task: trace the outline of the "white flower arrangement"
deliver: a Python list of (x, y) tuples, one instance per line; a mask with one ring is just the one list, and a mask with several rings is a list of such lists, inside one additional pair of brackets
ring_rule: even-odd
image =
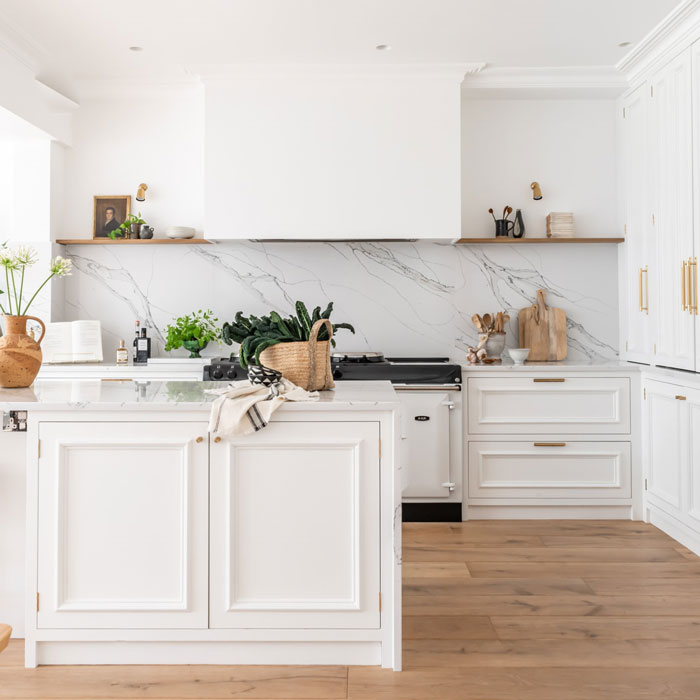
[(23, 305), (24, 281), (26, 268), (34, 265), (38, 260), (38, 254), (34, 249), (28, 246), (20, 246), (14, 250), (9, 250), (4, 242), (0, 247), (0, 267), (4, 268), (5, 272), (6, 292), (0, 289), (0, 294), (7, 293), (7, 309), (0, 303), (0, 312), (7, 315), (26, 315), (29, 308), (43, 287), (54, 277), (62, 277), (72, 274), (72, 261), (58, 256), (49, 265), (49, 275), (33, 294), (27, 303)]

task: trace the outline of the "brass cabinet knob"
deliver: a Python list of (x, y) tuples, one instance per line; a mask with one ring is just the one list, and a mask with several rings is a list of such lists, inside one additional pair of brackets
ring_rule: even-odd
[(215, 443), (217, 443), (221, 442), (221, 437), (215, 437), (214, 440)]
[(199, 443), (203, 442), (204, 438), (200, 436), (199, 435), (196, 439), (196, 443)]

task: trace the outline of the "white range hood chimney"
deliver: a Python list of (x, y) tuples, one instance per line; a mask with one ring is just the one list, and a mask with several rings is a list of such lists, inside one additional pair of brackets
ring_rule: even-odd
[(202, 72), (205, 85), (205, 235), (212, 239), (357, 240), (388, 239), (430, 239), (453, 240), (460, 237), (460, 86), (466, 72), (474, 72), (472, 65), (446, 66), (333, 67), (277, 70), (240, 68), (224, 73)]

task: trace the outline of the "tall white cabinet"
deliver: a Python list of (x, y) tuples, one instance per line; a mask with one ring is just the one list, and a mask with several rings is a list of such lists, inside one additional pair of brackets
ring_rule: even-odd
[(700, 370), (700, 329), (697, 318), (698, 297), (696, 256), (700, 250), (700, 184), (697, 179), (700, 170), (700, 43), (677, 51), (622, 99), (621, 154), (623, 211), (626, 234), (622, 313), (623, 349), (627, 360), (687, 370)]
[(656, 304), (650, 304), (651, 289), (655, 281), (656, 267), (654, 263), (652, 240), (650, 234), (651, 218), (646, 196), (646, 180), (648, 171), (646, 142), (647, 124), (647, 91), (646, 84), (638, 87), (624, 99), (622, 107), (621, 141), (623, 210), (625, 231), (624, 253), (626, 265), (623, 269), (623, 288), (621, 292), (621, 306), (624, 310), (622, 331), (624, 336), (623, 347), (629, 360), (648, 363), (652, 353), (651, 320), (656, 309)]

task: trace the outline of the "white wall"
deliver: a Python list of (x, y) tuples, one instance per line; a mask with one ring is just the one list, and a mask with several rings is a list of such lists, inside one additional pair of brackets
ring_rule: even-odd
[[(152, 92), (116, 93), (111, 97), (87, 98), (73, 117), (74, 145), (65, 151), (63, 212), (57, 225), (58, 238), (91, 238), (93, 223), (93, 196), (98, 195), (132, 195), (132, 213), (141, 212), (143, 216), (162, 236), (164, 227), (171, 225), (194, 226), (201, 234), (203, 219), (203, 142), (202, 97), (200, 85), (167, 88), (154, 88)], [(144, 203), (135, 202), (136, 189), (142, 181), (149, 186)]]
[[(574, 213), (577, 235), (605, 237), (622, 235), (617, 223), (616, 206), (615, 123), (615, 102), (610, 100), (489, 100), (464, 98), (462, 102), (462, 230), (465, 237), (493, 236), (494, 224), (488, 210), (492, 206), (499, 219), (506, 204), (522, 209), (528, 236), (545, 236), (545, 216), (552, 211), (570, 211)], [(530, 188), (531, 181), (539, 181), (544, 199), (534, 202)]]

